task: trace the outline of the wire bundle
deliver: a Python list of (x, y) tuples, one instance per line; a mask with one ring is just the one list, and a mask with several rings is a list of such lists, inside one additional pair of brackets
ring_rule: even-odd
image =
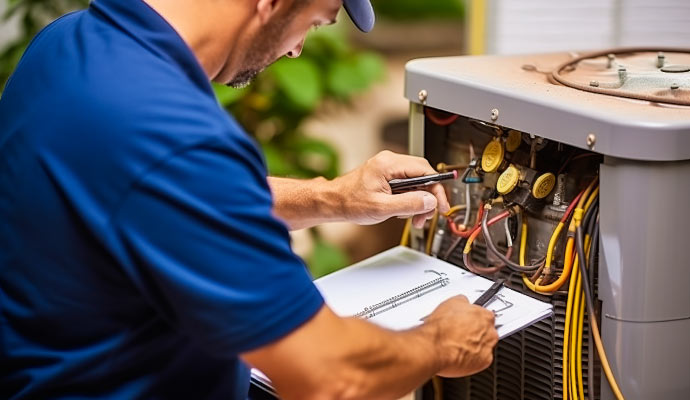
[[(551, 295), (568, 285), (563, 346), (563, 400), (585, 399), (582, 362), (582, 348), (584, 332), (584, 319), (586, 313), (589, 324), (589, 343), (594, 342), (605, 375), (615, 396), (619, 400), (623, 397), (609, 365), (599, 332), (594, 299), (594, 266), (599, 244), (599, 194), (598, 179), (596, 178), (572, 200), (551, 235), (545, 257), (530, 265), (526, 264), (528, 228), (527, 218), (518, 206), (507, 208), (493, 216), (489, 215), (493, 205), (503, 201), (500, 197), (490, 202), (478, 204), (475, 225), (467, 227), (472, 209), (467, 185), (466, 204), (453, 206), (444, 216), (450, 231), (455, 238), (442, 258), (447, 259), (457, 246), (464, 240), (463, 261), (467, 269), (477, 274), (494, 274), (506, 267), (521, 274), (525, 286), (538, 294)], [(487, 266), (474, 265), (471, 255), (473, 244), (480, 234), (484, 237), (488, 251), (499, 259), (498, 264)], [(520, 225), (519, 264), (511, 260), (514, 249), (514, 245), (507, 222), (511, 216), (518, 216)], [(506, 252), (502, 253), (496, 246), (489, 227), (502, 221), (506, 223)], [(567, 235), (561, 274), (556, 276), (553, 266), (557, 245), (566, 226)], [(425, 247), (426, 253), (430, 255), (440, 215), (436, 212), (427, 233)], [(407, 220), (401, 244), (407, 245), (410, 232), (411, 220)], [(593, 373), (588, 374), (589, 398), (593, 398)], [(463, 224), (457, 225), (454, 214), (464, 209)], [(591, 372), (593, 361), (593, 353), (589, 358)], [(440, 383), (437, 379), (434, 386), (438, 387)]]

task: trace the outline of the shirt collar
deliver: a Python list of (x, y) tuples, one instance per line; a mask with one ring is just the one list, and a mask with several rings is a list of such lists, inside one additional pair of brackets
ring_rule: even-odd
[(94, 0), (89, 7), (102, 14), (113, 23), (131, 35), (146, 48), (180, 67), (189, 77), (194, 84), (212, 96), (215, 96), (207, 76), (192, 51), (171, 25), (158, 13), (142, 0)]

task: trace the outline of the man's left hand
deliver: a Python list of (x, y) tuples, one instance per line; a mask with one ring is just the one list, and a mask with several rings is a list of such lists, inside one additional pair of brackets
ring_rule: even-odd
[(425, 220), (432, 217), (437, 206), (440, 213), (449, 211), (449, 204), (443, 187), (440, 183), (429, 186), (423, 190), (406, 192), (399, 194), (392, 194), (388, 181), (397, 178), (409, 178), (437, 173), (425, 158), (399, 154), (388, 151), (382, 151), (361, 166), (347, 174), (335, 179), (333, 183), (344, 196), (344, 209), (346, 220), (361, 224), (374, 224), (385, 220), (391, 217), (406, 217), (413, 216), (413, 225), (419, 228), (423, 226)]

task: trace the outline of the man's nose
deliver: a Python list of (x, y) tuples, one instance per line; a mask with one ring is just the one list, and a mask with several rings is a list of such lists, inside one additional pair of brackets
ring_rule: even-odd
[(299, 57), (302, 51), (304, 43), (304, 40), (302, 40), (291, 50), (287, 52), (287, 57), (291, 58), (295, 58)]

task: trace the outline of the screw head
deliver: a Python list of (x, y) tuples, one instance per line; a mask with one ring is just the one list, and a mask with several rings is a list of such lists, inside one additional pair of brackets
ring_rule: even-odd
[(673, 90), (679, 89), (679, 84), (677, 83), (672, 83), (670, 87)]
[(596, 142), (596, 138), (595, 134), (591, 133), (587, 135), (586, 139), (586, 143), (589, 148), (593, 148)]
[(593, 87), (597, 87), (599, 86), (599, 82), (595, 80), (591, 80), (593, 81), (590, 81), (589, 85)]
[(426, 101), (428, 96), (428, 92), (424, 89), (423, 89), (419, 91), (418, 96), (419, 101), (423, 104), (426, 104)]
[(496, 121), (499, 115), (499, 110), (495, 108), (491, 110), (490, 115), (492, 121)]

